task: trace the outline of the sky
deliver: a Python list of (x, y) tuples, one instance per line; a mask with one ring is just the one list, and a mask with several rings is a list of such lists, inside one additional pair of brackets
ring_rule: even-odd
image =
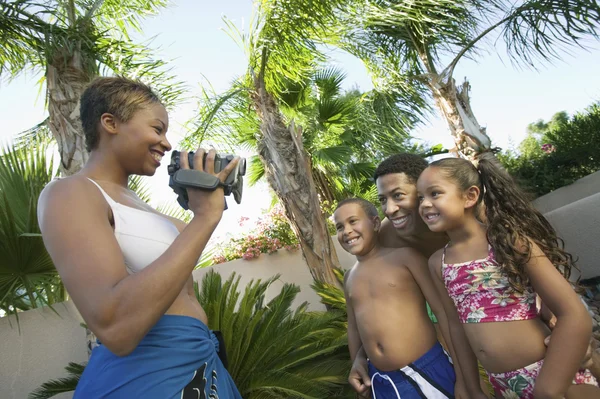
[[(597, 71), (600, 64), (600, 46), (596, 43), (591, 51), (577, 49), (551, 65), (539, 63), (539, 71), (518, 69), (513, 66), (503, 52), (495, 51), (499, 46), (493, 46), (475, 61), (465, 58), (459, 62), (454, 74), (458, 84), (467, 76), (471, 84), (471, 105), (481, 126), (485, 126), (494, 144), (503, 148), (515, 146), (525, 137), (527, 125), (539, 119), (548, 119), (557, 111), (578, 112), (600, 98), (600, 75)], [(163, 59), (172, 60), (172, 71), (189, 89), (186, 100), (170, 113), (169, 141), (178, 143), (186, 133), (183, 125), (195, 115), (196, 104), (193, 98), (198, 95), (200, 84), (208, 81), (218, 93), (226, 90), (234, 78), (245, 72), (247, 63), (243, 52), (224, 30), (224, 15), (240, 28), (247, 27), (252, 11), (252, 0), (221, 0), (212, 2), (192, 0), (174, 0), (169, 7), (158, 15), (144, 20), (142, 33), (134, 35), (135, 40), (152, 40), (151, 45)], [(40, 77), (29, 74), (22, 75), (12, 82), (0, 81), (0, 120), (4, 123), (0, 133), (0, 144), (9, 143), (16, 134), (35, 125), (45, 118), (44, 95), (38, 84)], [(261, 210), (269, 207), (271, 198), (267, 184), (263, 183), (253, 187), (245, 187), (241, 206), (228, 197), (229, 207), (214, 235), (216, 239), (242, 230), (237, 221), (243, 215), (253, 220), (260, 215)], [(332, 51), (330, 61), (348, 73), (344, 88), (358, 87), (362, 90), (372, 89), (371, 82), (361, 62), (347, 54)], [(412, 133), (415, 138), (431, 144), (441, 143), (447, 148), (452, 147), (452, 140), (445, 122), (436, 114)], [(173, 203), (175, 197), (168, 185), (167, 162), (163, 161), (155, 176), (149, 179), (154, 204)]]

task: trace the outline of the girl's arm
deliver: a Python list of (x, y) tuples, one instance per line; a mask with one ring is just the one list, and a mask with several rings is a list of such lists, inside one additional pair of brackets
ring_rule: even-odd
[(526, 272), (535, 291), (556, 317), (556, 324), (547, 350), (542, 368), (536, 382), (534, 393), (534, 398), (551, 398), (564, 397), (586, 353), (592, 332), (592, 321), (587, 311), (568, 281), (564, 278), (534, 242), (530, 241), (531, 249), (531, 256), (525, 267)]
[[(429, 260), (428, 265), (433, 284), (438, 292), (450, 337), (450, 339), (446, 338), (455, 352), (453, 359), (457, 373), (457, 381), (459, 381), (459, 371), (470, 398), (488, 398), (482, 391), (480, 387), (479, 372), (477, 360), (471, 348), (460, 322), (454, 303), (448, 294), (441, 277), (441, 252), (437, 251)], [(434, 311), (433, 304), (429, 303)]]

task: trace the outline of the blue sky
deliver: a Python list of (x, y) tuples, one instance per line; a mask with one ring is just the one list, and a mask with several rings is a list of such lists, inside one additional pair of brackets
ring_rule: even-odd
[[(557, 111), (565, 110), (570, 113), (582, 110), (592, 102), (600, 100), (600, 54), (597, 42), (594, 50), (588, 51), (578, 50), (552, 65), (540, 65), (540, 71), (520, 70), (513, 67), (503, 53), (497, 54), (494, 49), (478, 58), (477, 62), (463, 58), (455, 70), (455, 78), (460, 84), (466, 75), (471, 83), (471, 104), (480, 124), (487, 127), (488, 133), (496, 145), (506, 148), (518, 144), (524, 136), (527, 124), (541, 118), (548, 119)], [(226, 16), (240, 26), (248, 24), (252, 11), (252, 0), (221, 0), (217, 2), (200, 2), (193, 0), (177, 0), (158, 16), (147, 19), (143, 25), (143, 34), (135, 36), (144, 39), (154, 38), (152, 46), (161, 48), (159, 54), (166, 59), (172, 59), (173, 72), (188, 85), (190, 98), (198, 93), (199, 84), (207, 79), (217, 91), (226, 90), (233, 78), (245, 72), (246, 62), (243, 52), (223, 30), (222, 16)], [(37, 85), (39, 77), (27, 74), (10, 83), (0, 82), (0, 120), (4, 121), (0, 135), (0, 143), (9, 142), (15, 134), (40, 122), (45, 116), (43, 93)], [(255, 188), (245, 188), (242, 206), (229, 201), (230, 207), (218, 229), (217, 235), (238, 231), (236, 220), (242, 215), (256, 217), (260, 209), (268, 207), (270, 198), (265, 184)], [(347, 72), (346, 87), (358, 85), (363, 90), (371, 89), (371, 83), (361, 63), (346, 54), (332, 53), (332, 61)], [(416, 138), (434, 144), (441, 143), (451, 147), (452, 141), (444, 121), (436, 115), (413, 133)], [(194, 116), (195, 102), (191, 99), (181, 105), (170, 114), (171, 123), (169, 135), (172, 142), (177, 142), (185, 133), (181, 125)], [(173, 196), (167, 184), (166, 169), (164, 164), (150, 180), (156, 204), (173, 200)]]

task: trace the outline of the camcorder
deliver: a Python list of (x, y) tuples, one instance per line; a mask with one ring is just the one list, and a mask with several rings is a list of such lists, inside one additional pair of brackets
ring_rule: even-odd
[[(189, 210), (187, 188), (195, 188), (209, 191), (213, 191), (219, 187), (223, 187), (225, 196), (233, 195), (235, 201), (239, 204), (241, 203), (243, 187), (243, 177), (246, 172), (246, 160), (242, 158), (223, 183), (216, 176), (194, 169), (194, 152), (188, 152), (188, 161), (189, 169), (181, 169), (180, 158), (182, 152), (176, 151), (172, 151), (171, 162), (168, 167), (169, 181), (169, 185), (178, 196), (177, 201), (185, 210)], [(216, 174), (222, 171), (228, 164), (234, 160), (235, 156), (230, 154), (216, 154), (214, 162), (214, 170)], [(203, 157), (203, 165), (206, 165), (207, 152)], [(225, 201), (225, 209), (227, 209), (227, 204)]]

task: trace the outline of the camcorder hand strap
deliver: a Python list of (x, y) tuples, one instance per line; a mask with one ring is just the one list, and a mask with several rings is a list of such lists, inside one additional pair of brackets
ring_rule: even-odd
[[(223, 184), (218, 177), (205, 172), (192, 169), (180, 169), (172, 175), (169, 182), (169, 185), (178, 196), (177, 201), (185, 210), (189, 210), (188, 203), (187, 188), (195, 188), (209, 191), (213, 191), (220, 187), (223, 187), (226, 194), (231, 191), (231, 185)], [(225, 210), (227, 206), (225, 202)]]

